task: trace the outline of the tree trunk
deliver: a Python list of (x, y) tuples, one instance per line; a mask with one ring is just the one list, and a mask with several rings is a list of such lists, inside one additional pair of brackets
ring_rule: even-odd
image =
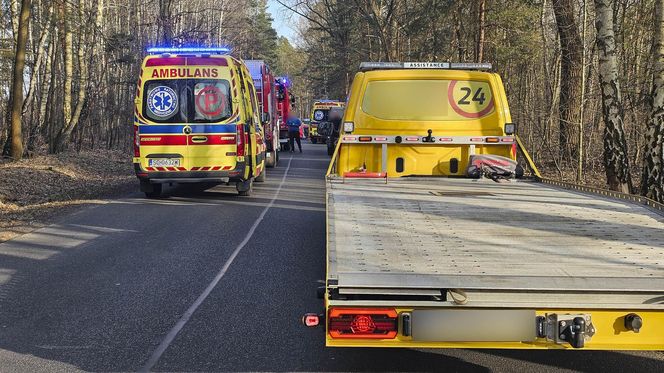
[(161, 39), (164, 46), (172, 47), (173, 41), (173, 25), (171, 11), (172, 0), (159, 0), (159, 7), (158, 24), (161, 29)]
[(597, 43), (599, 54), (599, 80), (602, 97), (602, 108), (605, 127), (604, 134), (604, 163), (608, 186), (612, 190), (630, 193), (632, 188), (623, 119), (624, 113), (618, 75), (614, 29), (613, 0), (595, 0), (596, 15)]
[(20, 15), (18, 26), (18, 31), (13, 73), (13, 81), (11, 95), (10, 115), (11, 119), (11, 157), (15, 160), (20, 160), (23, 155), (22, 116), (23, 94), (24, 72), (26, 48), (31, 8), (31, 0), (22, 0)]
[(43, 26), (37, 48), (37, 57), (34, 66), (31, 71), (30, 82), (28, 92), (23, 103), (22, 112), (25, 113), (33, 98), (36, 89), (37, 77), (40, 72), (46, 52), (46, 47), (53, 24), (52, 19), (54, 5), (52, 2), (49, 7), (46, 25)]
[(480, 0), (479, 6), (478, 23), (478, 33), (476, 49), (476, 62), (479, 63), (483, 62), (484, 49), (485, 35), (485, 26), (486, 4), (486, 0)]
[(644, 166), (642, 176), (642, 192), (645, 196), (660, 202), (664, 202), (664, 0), (655, 0), (656, 15), (655, 22), (653, 25), (655, 34), (655, 44), (653, 50), (653, 56), (654, 60), (653, 69), (653, 73), (654, 77), (653, 82), (652, 109), (646, 134), (646, 148), (644, 158)]
[(564, 161), (571, 163), (576, 152), (578, 137), (575, 133), (578, 127), (579, 117), (578, 109), (581, 104), (582, 64), (582, 42), (575, 17), (574, 0), (552, 0), (561, 47), (561, 85), (559, 105), (559, 131), (560, 151)]

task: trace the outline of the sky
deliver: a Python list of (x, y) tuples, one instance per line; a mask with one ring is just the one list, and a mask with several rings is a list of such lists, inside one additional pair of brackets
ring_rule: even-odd
[(268, 10), (271, 14), (273, 19), (274, 19), (273, 26), (279, 35), (287, 37), (292, 44), (296, 44), (297, 37), (297, 33), (293, 25), (295, 25), (297, 21), (297, 16), (292, 14), (290, 11), (281, 5), (275, 0), (268, 0)]

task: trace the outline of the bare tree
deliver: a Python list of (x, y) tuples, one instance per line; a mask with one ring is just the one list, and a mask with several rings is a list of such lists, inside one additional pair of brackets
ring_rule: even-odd
[(599, 79), (601, 91), (604, 126), (604, 162), (607, 182), (610, 189), (630, 194), (632, 188), (623, 119), (624, 112), (618, 75), (618, 66), (616, 54), (616, 46), (614, 30), (614, 0), (595, 0), (596, 24), (597, 34), (596, 41), (599, 54)]
[(570, 164), (576, 151), (578, 138), (574, 133), (580, 118), (578, 109), (581, 103), (582, 69), (582, 42), (575, 16), (575, 0), (552, 0), (561, 47), (561, 84), (559, 104), (559, 136), (561, 155)]
[(653, 51), (653, 79), (652, 108), (646, 134), (646, 149), (644, 159), (644, 165), (642, 175), (642, 193), (646, 196), (660, 202), (664, 202), (664, 0), (655, 0), (655, 12), (656, 16), (653, 25), (655, 35)]
[(21, 5), (20, 16), (18, 24), (18, 31), (14, 64), (13, 83), (11, 93), (11, 116), (11, 157), (15, 160), (20, 160), (23, 155), (22, 118), (24, 72), (26, 48), (31, 10), (31, 0), (22, 0)]

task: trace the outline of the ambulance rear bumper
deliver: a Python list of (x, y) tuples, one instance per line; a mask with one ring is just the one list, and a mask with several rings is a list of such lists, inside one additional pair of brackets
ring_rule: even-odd
[(223, 171), (148, 171), (142, 170), (138, 164), (135, 164), (135, 168), (136, 174), (139, 180), (157, 184), (168, 183), (200, 183), (211, 182), (226, 183), (230, 181), (239, 181), (242, 179), (240, 171), (233, 170)]

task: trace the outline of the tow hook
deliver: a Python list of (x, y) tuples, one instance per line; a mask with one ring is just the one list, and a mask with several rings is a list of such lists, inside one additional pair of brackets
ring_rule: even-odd
[(427, 131), (428, 135), (428, 136), (422, 138), (422, 142), (428, 142), (430, 143), (435, 142), (435, 138), (433, 137), (432, 136), (432, 130), (430, 129)]
[(325, 316), (322, 314), (311, 313), (307, 313), (303, 315), (302, 320), (301, 320), (304, 326), (309, 327), (315, 327), (320, 326), (320, 320)]
[(587, 314), (548, 314), (545, 316), (537, 316), (536, 323), (537, 336), (541, 338), (545, 338), (558, 344), (563, 344), (567, 343), (574, 348), (583, 348), (586, 342), (590, 340), (596, 331), (592, 323), (591, 315)]

